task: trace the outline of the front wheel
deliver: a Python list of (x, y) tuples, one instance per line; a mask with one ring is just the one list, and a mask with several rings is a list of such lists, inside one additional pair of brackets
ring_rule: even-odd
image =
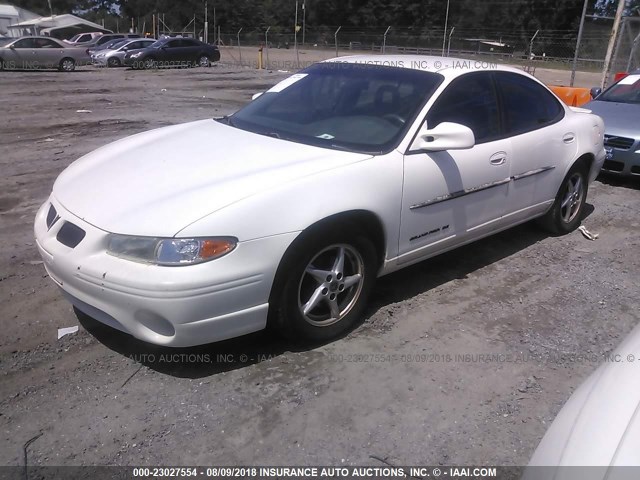
[(145, 59), (142, 64), (143, 65), (143, 69), (154, 69), (158, 66), (157, 62), (155, 58), (150, 57), (150, 58)]
[(554, 203), (551, 208), (540, 220), (540, 224), (546, 229), (553, 233), (560, 234), (566, 234), (576, 229), (581, 222), (587, 195), (588, 185), (587, 176), (589, 171), (583, 163), (577, 163), (570, 170), (566, 176), (561, 186)]
[(287, 275), (276, 303), (279, 327), (286, 336), (293, 340), (318, 342), (333, 339), (352, 328), (362, 316), (367, 300), (375, 281), (377, 265), (375, 247), (361, 232), (335, 231), (308, 236), (298, 243), (293, 253), (285, 261), (282, 274)]
[(120, 60), (116, 57), (112, 57), (108, 59), (107, 64), (108, 67), (112, 67), (113, 68), (121, 66), (121, 64)]

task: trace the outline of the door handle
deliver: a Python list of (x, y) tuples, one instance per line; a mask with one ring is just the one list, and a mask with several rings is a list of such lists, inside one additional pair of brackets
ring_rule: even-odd
[(575, 139), (575, 134), (573, 133), (566, 133), (563, 137), (563, 142), (567, 144), (572, 143)]
[(502, 165), (506, 162), (507, 156), (506, 152), (497, 152), (490, 157), (490, 164), (496, 166)]

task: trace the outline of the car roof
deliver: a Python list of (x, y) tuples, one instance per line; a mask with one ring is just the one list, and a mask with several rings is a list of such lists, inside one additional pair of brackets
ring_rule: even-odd
[(15, 41), (17, 40), (28, 39), (48, 39), (60, 42), (61, 40), (58, 39), (53, 37), (40, 35), (38, 36), (24, 36), (17, 38), (11, 39)]
[(494, 62), (484, 60), (422, 55), (408, 55), (358, 55), (338, 57), (327, 60), (324, 62), (341, 62), (359, 64), (365, 64), (387, 66), (411, 69), (441, 74), (446, 77), (456, 77), (463, 73), (474, 71), (492, 70), (493, 71), (504, 71), (526, 75), (521, 69), (500, 65)]

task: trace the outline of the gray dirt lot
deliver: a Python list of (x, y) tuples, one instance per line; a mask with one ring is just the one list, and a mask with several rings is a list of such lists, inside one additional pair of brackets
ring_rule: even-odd
[[(563, 237), (550, 237), (529, 223), (379, 280), (364, 323), (345, 338), (315, 348), (297, 349), (265, 333), (191, 349), (167, 350), (145, 345), (84, 318), (79, 320), (46, 275), (34, 246), (31, 221), (62, 169), (80, 156), (108, 142), (150, 128), (230, 113), (250, 99), (251, 94), (275, 83), (284, 74), (218, 66), (210, 69), (158, 71), (98, 70), (86, 68), (72, 74), (52, 72), (1, 72), (0, 181), (0, 458), (0, 465), (23, 465), (23, 443), (42, 432), (28, 450), (28, 462), (33, 465), (150, 464), (272, 464), (382, 465), (379, 458), (393, 464), (476, 464), (512, 465), (525, 464), (548, 426), (569, 395), (638, 322), (640, 259), (640, 184), (601, 179), (590, 188), (585, 226), (601, 236), (593, 243), (577, 232)], [(80, 332), (56, 341), (57, 328), (80, 324)]]

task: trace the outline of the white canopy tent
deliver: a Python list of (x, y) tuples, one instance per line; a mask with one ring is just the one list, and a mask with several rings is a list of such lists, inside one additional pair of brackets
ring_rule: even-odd
[(11, 30), (9, 27), (16, 24), (34, 19), (41, 18), (38, 14), (29, 11), (12, 5), (4, 4), (0, 4), (0, 37), (6, 36), (8, 37), (21, 36), (20, 30)]
[(46, 17), (40, 17), (15, 24), (8, 27), (11, 31), (21, 30), (23, 34), (42, 35), (46, 35), (58, 38), (69, 38), (77, 33), (90, 32), (97, 31), (95, 32), (111, 33), (112, 31), (97, 24), (71, 14), (63, 14)]

